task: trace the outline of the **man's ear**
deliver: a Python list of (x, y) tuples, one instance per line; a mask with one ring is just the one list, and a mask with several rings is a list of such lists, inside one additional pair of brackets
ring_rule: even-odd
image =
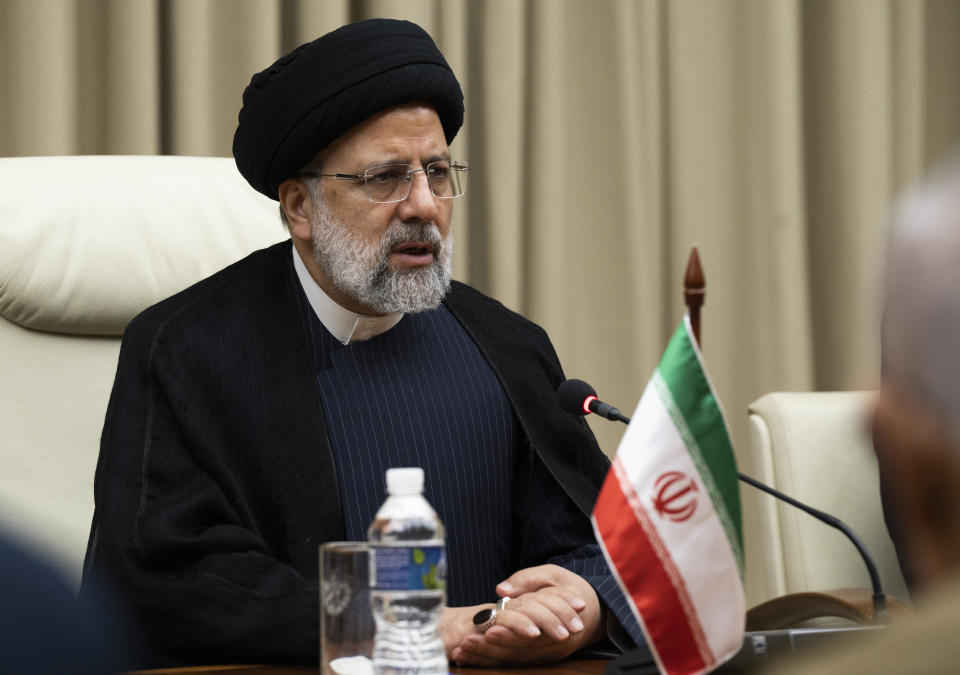
[(278, 197), (281, 206), (284, 210), (289, 226), (289, 230), (292, 236), (307, 242), (311, 241), (311, 219), (313, 205), (307, 185), (300, 178), (291, 178), (281, 183), (278, 188)]

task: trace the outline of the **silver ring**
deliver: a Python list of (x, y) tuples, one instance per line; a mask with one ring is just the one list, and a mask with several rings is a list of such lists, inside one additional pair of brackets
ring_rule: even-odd
[(500, 598), (496, 604), (497, 610), (503, 610), (511, 599), (509, 596), (505, 596)]
[(474, 625), (480, 633), (484, 633), (497, 622), (497, 609), (495, 608), (485, 609), (478, 612), (474, 615), (473, 620)]

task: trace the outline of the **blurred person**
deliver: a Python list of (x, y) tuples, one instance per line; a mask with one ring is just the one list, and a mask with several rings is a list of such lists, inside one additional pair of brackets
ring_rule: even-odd
[(960, 565), (960, 471), (960, 314), (960, 154), (949, 160), (898, 203), (894, 213), (886, 271), (887, 279), (882, 330), (882, 390), (875, 418), (874, 432), (885, 510), (890, 513), (895, 542), (912, 589), (923, 590), (951, 575)]
[(879, 633), (864, 638), (863, 644), (798, 665), (797, 672), (951, 673), (960, 669), (960, 642), (956, 638), (956, 627), (960, 622), (960, 155), (955, 155), (896, 203), (893, 213), (887, 255), (884, 306), (881, 334), (883, 361), (880, 392), (873, 416), (873, 433), (884, 503), (899, 556), (910, 573), (911, 589), (917, 612), (915, 617), (897, 619)]
[(130, 632), (109, 600), (109, 595), (101, 588), (90, 589), (81, 600), (62, 575), (43, 559), (6, 534), (0, 534), (0, 672), (21, 675), (102, 675), (118, 672), (136, 663), (137, 648)]

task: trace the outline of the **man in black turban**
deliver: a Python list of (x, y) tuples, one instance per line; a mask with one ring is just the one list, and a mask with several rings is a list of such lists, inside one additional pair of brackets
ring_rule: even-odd
[[(362, 540), (384, 495), (383, 474), (391, 466), (422, 466), (426, 473), (425, 493), (447, 528), (447, 603), (440, 626), (448, 657), (469, 664), (554, 661), (617, 630), (642, 639), (594, 540), (588, 517), (608, 463), (583, 420), (560, 411), (554, 393), (565, 375), (543, 330), (450, 276), (452, 205), (465, 189), (469, 166), (453, 158), (448, 147), (463, 122), (463, 95), (454, 74), (427, 33), (409, 22), (378, 19), (347, 25), (297, 49), (253, 77), (244, 94), (233, 146), (238, 168), (255, 189), (278, 201), (292, 239), (254, 254), (140, 314), (127, 328), (103, 436), (95, 489), (96, 509), (85, 575), (104, 574), (129, 597), (159, 665), (211, 662), (317, 662), (317, 545), (334, 540)], [(482, 634), (472, 619), (507, 594), (514, 597)]]

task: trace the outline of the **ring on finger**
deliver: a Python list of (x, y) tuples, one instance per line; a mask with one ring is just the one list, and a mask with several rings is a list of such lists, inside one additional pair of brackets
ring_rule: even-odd
[(505, 596), (500, 598), (496, 604), (496, 610), (503, 610), (511, 599), (509, 596)]
[(495, 608), (481, 610), (473, 616), (473, 624), (480, 633), (484, 633), (497, 622), (497, 609)]

